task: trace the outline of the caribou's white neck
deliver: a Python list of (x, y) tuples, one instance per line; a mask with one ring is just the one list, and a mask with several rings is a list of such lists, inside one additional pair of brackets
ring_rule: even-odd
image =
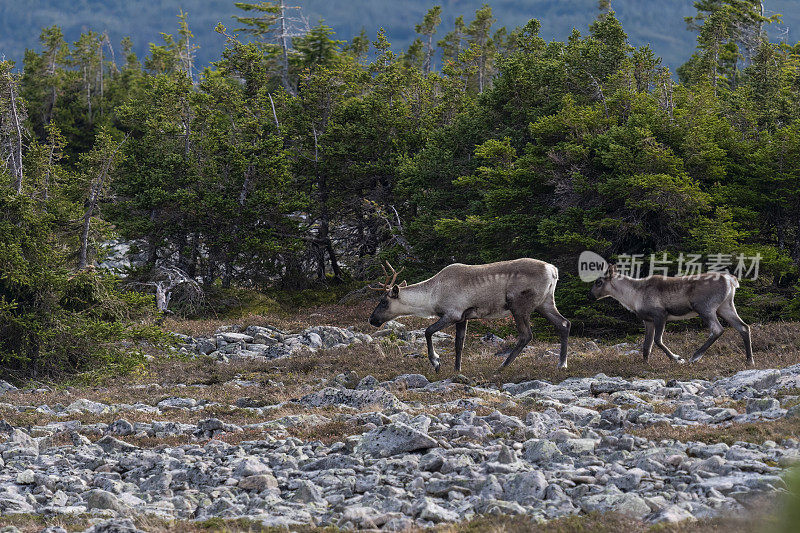
[(641, 306), (641, 293), (638, 289), (638, 285), (641, 280), (624, 276), (613, 280), (609, 289), (610, 296), (615, 299), (629, 311), (636, 312)]
[(399, 290), (399, 301), (406, 309), (407, 314), (423, 317), (428, 317), (435, 316), (435, 309), (436, 303), (429, 280), (421, 282), (404, 287)]

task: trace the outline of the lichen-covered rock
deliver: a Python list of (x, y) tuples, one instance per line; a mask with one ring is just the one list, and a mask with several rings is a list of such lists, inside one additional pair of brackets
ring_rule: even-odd
[(557, 460), (562, 457), (562, 453), (552, 441), (545, 439), (530, 439), (523, 444), (524, 448), (524, 455), (525, 459), (532, 463), (547, 462)]
[(125, 436), (129, 435), (133, 433), (133, 425), (125, 419), (119, 419), (108, 426), (107, 432), (111, 434), (121, 436)]
[(423, 388), (427, 386), (430, 382), (423, 374), (402, 374), (393, 379), (392, 382), (397, 385), (402, 386), (408, 389)]
[(259, 475), (271, 474), (271, 468), (257, 457), (246, 457), (244, 458), (234, 460), (230, 465), (230, 467), (233, 471), (234, 477), (243, 478)]
[(770, 369), (753, 369), (739, 372), (730, 377), (721, 379), (715, 382), (716, 386), (721, 387), (726, 390), (729, 394), (734, 393), (740, 389), (747, 388), (751, 388), (757, 391), (763, 391), (772, 388), (777, 382), (781, 375), (780, 370)]
[(373, 430), (363, 436), (356, 450), (377, 457), (386, 457), (404, 453), (430, 449), (438, 446), (437, 441), (428, 435), (404, 423), (396, 422)]
[(515, 474), (509, 478), (504, 486), (504, 494), (507, 498), (522, 504), (534, 504), (543, 497), (548, 484), (544, 476), (541, 471), (537, 470)]
[(362, 409), (369, 406), (376, 406), (388, 409), (400, 410), (405, 408), (405, 404), (390, 392), (384, 389), (366, 390), (338, 389), (329, 387), (307, 395), (299, 399), (299, 403), (312, 407), (339, 406), (344, 406), (358, 409)]
[(118, 451), (121, 452), (128, 452), (137, 449), (136, 446), (115, 438), (109, 435), (108, 435), (98, 440), (95, 444), (99, 446), (106, 452)]
[(78, 399), (65, 408), (67, 412), (84, 412), (94, 414), (102, 414), (111, 412), (111, 407), (105, 404), (84, 399)]
[(275, 488), (279, 485), (276, 479), (272, 474), (259, 474), (257, 475), (250, 475), (239, 480), (238, 487), (243, 490), (260, 492), (268, 488)]
[(198, 403), (196, 399), (190, 398), (173, 397), (171, 398), (167, 398), (157, 403), (157, 407), (161, 409), (167, 409), (171, 408), (176, 409), (189, 409), (195, 407)]
[(435, 523), (448, 522), (453, 522), (458, 520), (459, 516), (456, 512), (445, 508), (426, 497), (422, 499), (414, 505), (412, 511), (414, 515), (423, 520), (427, 520)]
[(131, 519), (111, 519), (98, 522), (87, 529), (82, 533), (144, 533), (144, 531), (137, 528)]
[(648, 521), (655, 523), (676, 523), (686, 521), (696, 521), (696, 518), (687, 510), (677, 505), (670, 505), (652, 514), (647, 517)]
[(605, 492), (598, 494), (589, 496), (580, 501), (580, 505), (583, 510), (587, 512), (607, 512), (612, 510), (621, 514), (635, 518), (641, 518), (650, 513), (650, 508), (644, 499), (637, 495), (632, 493), (611, 493)]
[(129, 508), (121, 502), (117, 496), (110, 492), (100, 489), (96, 489), (89, 492), (86, 497), (87, 508), (90, 510), (93, 509), (106, 509), (115, 511), (119, 513), (124, 513), (129, 512)]

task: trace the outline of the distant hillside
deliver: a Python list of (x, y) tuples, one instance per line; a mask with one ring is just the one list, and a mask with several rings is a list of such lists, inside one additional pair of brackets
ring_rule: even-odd
[[(212, 30), (218, 21), (231, 28), (237, 26), (230, 16), (238, 12), (231, 0), (126, 0), (5, 0), (0, 3), (0, 56), (21, 61), (25, 48), (37, 48), (40, 28), (59, 23), (69, 41), (74, 41), (83, 30), (107, 31), (115, 44), (125, 35), (132, 37), (140, 56), (145, 56), (148, 42), (160, 42), (160, 32), (174, 33), (177, 26), (176, 15), (181, 7), (188, 12), (190, 24), (199, 45), (198, 58), (200, 66), (219, 57), (224, 40)], [(443, 19), (440, 35), (450, 30), (456, 17), (463, 14), (467, 22), (485, 0), (408, 0), (402, 3), (391, 0), (297, 0), (289, 4), (300, 5), (312, 25), (322, 19), (336, 30), (339, 39), (349, 39), (363, 29), (372, 37), (379, 27), (384, 27), (396, 50), (405, 49), (414, 37), (414, 28), (428, 8), (437, 3), (443, 6)], [(648, 44), (673, 68), (683, 63), (695, 47), (695, 36), (686, 30), (682, 17), (693, 14), (692, 0), (613, 0), (612, 4), (635, 46)], [(498, 27), (504, 25), (511, 29), (535, 17), (542, 22), (542, 36), (548, 39), (565, 39), (574, 26), (583, 32), (597, 13), (596, 0), (496, 0), (487, 2), (493, 7)], [(800, 11), (797, 0), (766, 0), (767, 11), (783, 13), (787, 41), (793, 43), (800, 39)]]

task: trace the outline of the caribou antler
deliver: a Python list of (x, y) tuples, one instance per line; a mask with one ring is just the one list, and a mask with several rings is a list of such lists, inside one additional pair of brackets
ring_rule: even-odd
[[(388, 266), (392, 273), (387, 273), (385, 266), (381, 265), (383, 272), (386, 277), (384, 283), (378, 282), (378, 287), (369, 286), (370, 289), (380, 291), (385, 291), (391, 289), (395, 282), (398, 275), (403, 271), (405, 267), (401, 267), (400, 271), (396, 271), (388, 261), (386, 261), (386, 265)], [(403, 281), (399, 286), (405, 286), (407, 282)]]

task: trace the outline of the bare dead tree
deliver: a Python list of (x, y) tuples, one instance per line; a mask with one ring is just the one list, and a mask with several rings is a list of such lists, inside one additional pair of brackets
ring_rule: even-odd
[(659, 80), (658, 84), (660, 89), (659, 102), (660, 107), (668, 113), (671, 122), (674, 122), (674, 104), (673, 93), (674, 83), (669, 73), (668, 69), (663, 68), (659, 74)]
[[(302, 15), (300, 6), (287, 6), (284, 0), (279, 0), (279, 11), (277, 17), (277, 21), (279, 25), (279, 29), (275, 37), (279, 44), (281, 49), (281, 76), (282, 86), (292, 95), (297, 94), (289, 79), (289, 64), (288, 60), (290, 48), (291, 39), (297, 37), (301, 37), (308, 33), (309, 29), (308, 20)], [(290, 10), (297, 10), (297, 16), (289, 16)]]
[(0, 63), (0, 155), (12, 178), (12, 187), (18, 195), (22, 192), (23, 176), (23, 123), (27, 115), (23, 102), (18, 99), (18, 81), (11, 71), (13, 64), (3, 59)]
[(272, 96), (271, 93), (268, 93), (271, 105), (273, 116), (278, 133), (280, 134), (280, 125), (276, 112), (274, 101)]
[(167, 313), (174, 291), (179, 287), (186, 289), (186, 299), (187, 303), (196, 305), (203, 299), (204, 295), (203, 291), (198, 282), (183, 270), (175, 266), (166, 266), (162, 265), (155, 268), (149, 281), (141, 282), (132, 282), (128, 284), (129, 286), (148, 287), (153, 289), (156, 299), (156, 304), (157, 308), (160, 313)]
[(255, 12), (261, 14), (254, 17), (248, 17), (233, 15), (234, 19), (247, 25), (247, 27), (235, 29), (255, 36), (257, 40), (263, 43), (270, 41), (276, 44), (280, 50), (280, 60), (279, 73), (282, 87), (289, 93), (295, 95), (296, 91), (291, 82), (289, 75), (289, 56), (291, 52), (291, 40), (296, 37), (301, 37), (307, 34), (310, 29), (307, 19), (302, 15), (300, 6), (287, 6), (284, 0), (275, 0), (267, 2), (253, 3), (235, 2), (236, 7), (249, 12)]
[(375, 202), (367, 201), (374, 210), (375, 216), (383, 220), (386, 225), (391, 237), (386, 244), (390, 246), (394, 244), (399, 245), (406, 253), (409, 258), (416, 259), (411, 246), (405, 236), (400, 216), (394, 205), (389, 205), (390, 213), (385, 210), (385, 209)]
[(187, 74), (192, 84), (194, 84), (193, 71), (194, 66), (195, 52), (200, 46), (191, 43), (191, 40), (194, 36), (189, 27), (188, 22), (188, 14), (181, 9), (178, 16), (180, 39), (178, 45), (177, 51), (182, 70)]
[(422, 23), (415, 26), (416, 32), (424, 37), (424, 53), (423, 70), (426, 75), (430, 73), (432, 65), (432, 58), (434, 54), (433, 40), (433, 36), (436, 32), (438, 27), (441, 22), (441, 17), (442, 7), (437, 5), (431, 8), (425, 15)]

